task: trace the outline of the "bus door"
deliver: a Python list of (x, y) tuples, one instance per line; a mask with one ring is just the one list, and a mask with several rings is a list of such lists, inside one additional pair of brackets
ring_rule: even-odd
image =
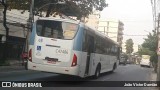
[(86, 64), (85, 75), (89, 75), (89, 71), (91, 67), (90, 68), (91, 64), (91, 60), (90, 62), (91, 57), (91, 53), (95, 52), (94, 51), (94, 37), (90, 35), (88, 35), (87, 38), (87, 57)]

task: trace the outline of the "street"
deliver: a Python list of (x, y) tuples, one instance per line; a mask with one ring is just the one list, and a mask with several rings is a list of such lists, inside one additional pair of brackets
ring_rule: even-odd
[[(89, 77), (90, 78), (83, 79), (73, 76), (65, 75), (61, 75), (57, 74), (47, 73), (35, 71), (30, 71), (23, 70), (19, 71), (5, 72), (1, 72), (0, 75), (0, 81), (77, 81), (81, 80), (92, 81), (150, 81), (151, 79), (151, 75), (153, 71), (153, 68), (143, 67), (138, 66), (140, 65), (125, 65), (127, 66), (120, 65), (116, 71), (112, 73), (105, 73), (101, 75), (98, 79), (94, 79)], [(135, 87), (114, 87), (116, 88), (108, 87), (104, 87), (104, 89), (111, 89), (113, 90), (118, 88), (120, 90), (131, 90), (135, 89)], [(136, 90), (151, 90), (151, 88), (156, 88), (154, 87), (137, 87), (136, 86)], [(89, 87), (91, 88), (86, 87), (88, 88), (87, 90), (93, 89), (91, 90), (97, 89), (94, 87), (95, 88)], [(82, 88), (74, 87), (75, 88), (78, 90), (79, 90)], [(67, 87), (71, 89), (73, 88)], [(58, 88), (57, 86), (56, 88)]]
[[(102, 74), (98, 79), (86, 78), (86, 79), (94, 81), (149, 81), (150, 79), (151, 74), (153, 70), (152, 68), (142, 67), (141, 67), (138, 65), (125, 65), (127, 66), (120, 65), (117, 70), (113, 73), (110, 73), (110, 72)], [(0, 81), (6, 81), (10, 80), (15, 81), (24, 81), (28, 80), (31, 81), (29, 80), (36, 81), (61, 81), (80, 80), (82, 79), (74, 76), (64, 75), (49, 73), (40, 72), (36, 71), (26, 70), (18, 70), (20, 71), (3, 72), (0, 73)]]

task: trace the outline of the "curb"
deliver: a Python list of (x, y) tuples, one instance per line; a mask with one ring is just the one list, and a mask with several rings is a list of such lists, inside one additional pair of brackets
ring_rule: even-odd
[[(157, 81), (157, 73), (154, 72), (154, 69), (151, 73), (150, 81)], [(159, 87), (151, 87), (153, 88), (149, 88), (152, 90), (159, 90)]]
[(157, 73), (154, 72), (154, 70), (151, 74), (151, 81), (157, 81)]
[(25, 66), (20, 66), (16, 65), (18, 66), (0, 66), (0, 72), (7, 72), (14, 71), (25, 70)]

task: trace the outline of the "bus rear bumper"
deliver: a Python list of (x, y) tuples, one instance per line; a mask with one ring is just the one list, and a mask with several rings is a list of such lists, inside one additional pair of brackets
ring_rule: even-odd
[(139, 65), (150, 66), (150, 63), (144, 62), (143, 63), (139, 63), (141, 64)]
[(28, 61), (28, 69), (31, 70), (42, 71), (46, 72), (50, 72), (62, 74), (65, 74), (78, 76), (78, 66), (72, 67), (64, 67), (54, 66), (42, 64), (39, 64)]

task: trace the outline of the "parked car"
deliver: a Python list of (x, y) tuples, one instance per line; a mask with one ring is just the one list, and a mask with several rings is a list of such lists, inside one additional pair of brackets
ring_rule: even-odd
[(125, 64), (127, 64), (126, 60), (127, 59), (123, 57), (125, 56), (121, 56), (119, 64), (127, 65)]

